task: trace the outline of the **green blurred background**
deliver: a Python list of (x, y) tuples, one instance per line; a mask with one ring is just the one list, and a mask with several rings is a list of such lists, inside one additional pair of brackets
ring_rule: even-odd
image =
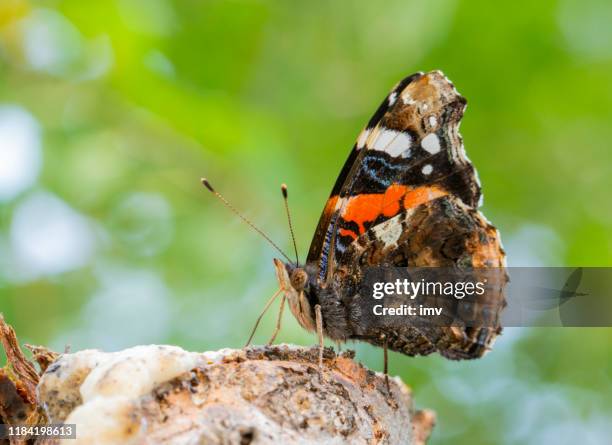
[[(422, 1), (211, 1), (181, 0), (53, 1), (0, 0), (0, 310), (15, 327), (22, 341), (54, 347), (117, 349), (144, 343), (174, 343), (194, 351), (241, 346), (265, 301), (277, 287), (271, 261), (277, 253), (202, 189), (198, 179), (203, 175), (286, 249), (291, 250), (279, 189), (281, 182), (288, 183), (299, 250), (304, 258), (324, 202), (358, 132), (394, 83), (416, 70), (442, 69), (470, 102), (461, 128), (468, 154), (478, 168), (485, 192), (484, 212), (500, 229), (512, 266), (608, 266), (612, 264), (612, 126), (612, 3), (606, 0), (521, 1), (507, 2), (435, 0)], [(603, 444), (612, 436), (612, 331), (608, 329), (507, 329), (493, 352), (478, 362), (449, 362), (437, 357), (411, 358), (392, 353), (389, 368), (413, 387), (418, 406), (436, 409), (439, 421), (430, 443)], [(315, 342), (287, 312), (279, 341), (309, 345)], [(356, 344), (358, 358), (373, 369), (382, 369), (382, 350)], [(272, 310), (255, 340), (266, 342), (275, 322)]]

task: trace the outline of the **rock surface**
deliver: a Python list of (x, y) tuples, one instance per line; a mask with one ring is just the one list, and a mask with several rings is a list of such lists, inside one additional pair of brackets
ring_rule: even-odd
[(410, 390), (398, 378), (390, 379), (390, 387), (386, 386), (384, 376), (368, 370), (354, 361), (351, 352), (337, 355), (330, 349), (325, 349), (323, 370), (318, 369), (318, 349), (284, 345), (200, 353), (188, 352), (174, 346), (149, 345), (112, 353), (90, 350), (63, 355), (47, 368), (38, 385), (38, 400), (51, 421), (77, 424), (77, 439), (64, 441), (69, 444), (316, 444), (423, 444), (428, 437), (435, 419), (430, 411), (414, 411)]

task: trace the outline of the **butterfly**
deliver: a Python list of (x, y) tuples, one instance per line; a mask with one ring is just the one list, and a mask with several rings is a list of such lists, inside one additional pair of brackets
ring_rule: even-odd
[(450, 359), (479, 358), (489, 348), (500, 329), (490, 326), (460, 329), (455, 326), (420, 329), (407, 322), (403, 328), (390, 330), (363, 321), (364, 315), (355, 302), (364, 267), (371, 266), (472, 268), (504, 268), (505, 256), (497, 229), (477, 210), (482, 200), (481, 188), (476, 170), (466, 155), (459, 127), (467, 103), (441, 71), (411, 74), (398, 83), (385, 98), (357, 139), (325, 205), (313, 238), (305, 264), (301, 267), (275, 259), (276, 272), (291, 311), (302, 327), (310, 331), (317, 331), (337, 342), (360, 340), (411, 356), (429, 354), (436, 351)]
[[(368, 267), (435, 267), (461, 270), (475, 268), (505, 268), (505, 256), (498, 231), (478, 209), (482, 201), (481, 186), (475, 169), (466, 154), (459, 128), (466, 106), (466, 101), (441, 71), (419, 72), (402, 79), (384, 99), (357, 139), (326, 202), (312, 241), (305, 264), (275, 259), (274, 263), (282, 297), (280, 314), (272, 342), (280, 326), (280, 317), (286, 300), (292, 313), (303, 328), (318, 333), (322, 361), (323, 336), (337, 342), (362, 341), (385, 348), (385, 370), (388, 349), (412, 356), (437, 352), (449, 359), (468, 359), (480, 357), (488, 350), (501, 329), (495, 320), (483, 326), (418, 326), (408, 320), (392, 327), (362, 310), (360, 284)], [(498, 309), (505, 304), (503, 292), (492, 292), (488, 297)], [(276, 298), (276, 293), (265, 308)], [(287, 191), (283, 189), (286, 204)]]

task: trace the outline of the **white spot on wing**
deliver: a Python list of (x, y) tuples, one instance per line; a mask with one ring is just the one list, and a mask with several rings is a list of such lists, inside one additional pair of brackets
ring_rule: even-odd
[(380, 129), (376, 138), (371, 148), (372, 149), (380, 151), (385, 151), (386, 146), (392, 141), (397, 134), (397, 132), (393, 131), (382, 128)]
[(360, 149), (364, 147), (369, 136), (371, 132), (371, 129), (366, 129), (362, 130), (358, 138), (357, 145), (357, 149)]
[(403, 93), (401, 97), (404, 104), (406, 105), (410, 105), (415, 103), (414, 99), (411, 97), (409, 93)]
[(429, 121), (430, 127), (434, 128), (437, 124), (437, 120), (435, 115), (430, 115), (429, 117)]
[(402, 225), (400, 219), (395, 217), (387, 221), (374, 227), (373, 229), (375, 236), (385, 244), (385, 246), (388, 246), (396, 244), (402, 233)]
[[(381, 129), (371, 148), (378, 151), (382, 151), (387, 153), (391, 156), (396, 157), (408, 152), (412, 143), (412, 139), (408, 133), (400, 132), (387, 129)], [(407, 156), (411, 155), (409, 152)]]
[(397, 92), (393, 92), (389, 95), (388, 99), (388, 103), (390, 107), (393, 106), (397, 99)]
[(412, 141), (410, 135), (406, 133), (400, 132), (388, 146), (386, 152), (390, 155), (396, 157), (400, 155), (404, 155), (407, 151), (409, 157), (410, 148)]
[(425, 175), (430, 175), (433, 170), (433, 166), (430, 164), (426, 164), (422, 169), (422, 173)]
[(440, 143), (438, 138), (436, 134), (432, 133), (424, 137), (421, 142), (421, 145), (423, 149), (432, 154), (437, 154), (440, 150)]

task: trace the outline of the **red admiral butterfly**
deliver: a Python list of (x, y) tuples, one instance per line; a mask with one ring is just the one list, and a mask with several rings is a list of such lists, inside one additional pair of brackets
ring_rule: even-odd
[[(364, 341), (411, 356), (429, 354), (436, 351), (449, 359), (468, 359), (482, 356), (502, 329), (495, 327), (441, 327), (422, 329), (406, 323), (405, 327), (393, 329), (374, 323), (362, 323), (363, 315), (355, 301), (364, 270), (367, 266), (477, 268), (501, 268), (505, 266), (505, 257), (498, 232), (478, 210), (482, 195), (477, 173), (465, 153), (459, 127), (467, 102), (439, 70), (427, 73), (416, 73), (400, 81), (384, 100), (359, 136), (338, 178), (324, 209), (312, 241), (306, 262), (303, 266), (275, 259), (274, 264), (283, 295), (281, 313), (286, 299), (294, 316), (305, 329), (318, 332), (321, 346), (323, 335), (339, 343), (354, 340)], [(267, 309), (278, 293), (265, 305)], [(280, 325), (280, 315), (273, 341)], [(286, 188), (282, 188), (286, 203)]]

